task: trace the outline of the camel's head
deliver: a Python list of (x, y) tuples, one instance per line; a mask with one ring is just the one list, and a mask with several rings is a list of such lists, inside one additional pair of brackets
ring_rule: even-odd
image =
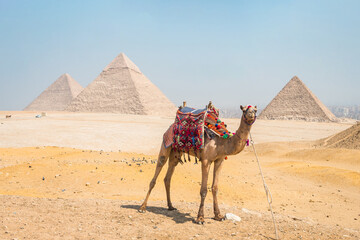
[(243, 107), (241, 104), (240, 108), (243, 112), (243, 118), (246, 124), (251, 125), (255, 122), (256, 118), (257, 107), (255, 105), (254, 107), (250, 105)]

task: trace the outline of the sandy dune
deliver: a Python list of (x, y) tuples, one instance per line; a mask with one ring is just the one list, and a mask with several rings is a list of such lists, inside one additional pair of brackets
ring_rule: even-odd
[[(272, 239), (274, 235), (263, 187), (252, 149), (248, 147), (237, 156), (232, 156), (224, 163), (219, 189), (219, 199), (223, 213), (231, 212), (241, 216), (242, 221), (235, 224), (230, 221), (218, 222), (212, 220), (212, 196), (209, 192), (206, 202), (207, 225), (201, 226), (191, 223), (198, 211), (200, 182), (200, 167), (192, 162), (177, 166), (172, 183), (172, 200), (178, 211), (170, 212), (166, 210), (165, 191), (162, 180), (165, 174), (164, 169), (149, 200), (149, 211), (144, 214), (137, 213), (137, 208), (146, 194), (147, 188), (154, 171), (156, 156), (163, 133), (174, 119), (157, 117), (108, 114), (86, 114), (48, 113), (47, 117), (35, 119), (36, 113), (13, 112), (10, 119), (0, 118), (0, 133), (2, 137), (0, 153), (0, 196), (3, 206), (0, 210), (0, 239), (216, 239)], [(360, 239), (360, 150), (316, 148), (312, 141), (332, 135), (349, 127), (349, 124), (331, 123), (313, 123), (259, 120), (255, 124), (252, 132), (268, 186), (272, 191), (273, 205), (281, 239)], [(230, 118), (227, 122), (231, 130), (235, 130), (239, 122)]]

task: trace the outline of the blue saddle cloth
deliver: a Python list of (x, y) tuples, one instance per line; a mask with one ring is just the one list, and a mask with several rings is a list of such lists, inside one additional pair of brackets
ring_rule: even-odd
[(184, 107), (178, 110), (182, 113), (186, 113), (199, 114), (207, 110), (206, 108), (202, 109), (196, 109), (188, 107)]

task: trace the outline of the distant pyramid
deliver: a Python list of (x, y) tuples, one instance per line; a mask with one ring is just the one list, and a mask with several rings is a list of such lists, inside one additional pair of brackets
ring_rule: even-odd
[(259, 115), (259, 119), (272, 119), (295, 120), (315, 121), (319, 122), (330, 121), (337, 121), (337, 118), (331, 112), (305, 85), (296, 75), (284, 87)]
[(82, 91), (72, 102), (67, 109), (69, 111), (94, 112), (111, 112), (127, 114), (154, 115), (163, 115), (168, 116), (175, 115), (176, 111), (175, 105), (153, 84), (125, 54), (121, 53), (107, 66), (104, 69), (99, 76)]
[(70, 75), (66, 73), (61, 75), (57, 80), (44, 91), (31, 103), (23, 110), (27, 111), (63, 111), (70, 103), (84, 88), (70, 76)]

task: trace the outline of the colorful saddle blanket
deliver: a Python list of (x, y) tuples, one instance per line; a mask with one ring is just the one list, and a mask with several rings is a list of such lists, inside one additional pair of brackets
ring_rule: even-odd
[(229, 132), (226, 128), (226, 124), (219, 119), (219, 110), (212, 106), (207, 109), (195, 109), (187, 107), (182, 108), (178, 110), (176, 116), (175, 123), (171, 125), (164, 135), (164, 144), (166, 148), (172, 146), (172, 148), (178, 151), (187, 152), (193, 150), (196, 152), (204, 147), (204, 136), (205, 130), (208, 137), (211, 138), (215, 137), (215, 135), (225, 138), (231, 137), (233, 134)]
[(192, 148), (195, 152), (203, 147), (204, 139), (204, 123), (207, 111), (207, 109), (203, 109), (197, 110), (189, 107), (185, 107), (178, 110), (176, 116), (175, 122), (173, 128), (173, 133), (174, 135), (172, 148), (178, 151), (189, 152)]

